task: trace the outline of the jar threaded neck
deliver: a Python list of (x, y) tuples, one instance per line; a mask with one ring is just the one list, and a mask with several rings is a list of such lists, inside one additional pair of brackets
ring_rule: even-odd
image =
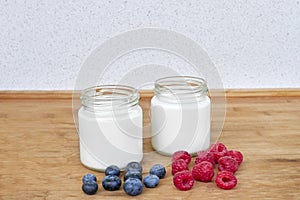
[(171, 77), (167, 77), (159, 79), (155, 82), (155, 88), (154, 90), (156, 95), (161, 96), (175, 96), (182, 97), (187, 96), (185, 97), (192, 96), (200, 96), (207, 95), (208, 91), (208, 89), (207, 84), (205, 80), (201, 78), (189, 76), (169, 76)]
[(139, 95), (137, 90), (134, 88), (129, 86), (121, 85), (99, 85), (101, 86), (96, 86), (85, 89), (81, 92), (81, 97), (80, 97), (82, 105), (87, 109), (90, 110), (111, 110), (114, 108), (122, 108), (131, 107), (138, 104), (139, 99)]

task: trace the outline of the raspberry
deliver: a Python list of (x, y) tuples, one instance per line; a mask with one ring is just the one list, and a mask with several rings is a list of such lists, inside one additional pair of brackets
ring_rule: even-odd
[(216, 143), (212, 145), (209, 150), (211, 152), (214, 154), (215, 163), (218, 163), (219, 158), (220, 158), (226, 155), (227, 149), (225, 145), (221, 143)]
[(233, 173), (231, 172), (226, 171), (222, 171), (218, 173), (216, 177), (216, 183), (219, 188), (226, 189), (226, 190), (234, 188), (237, 184), (237, 180)]
[(180, 172), (179, 172), (175, 174), (173, 178), (173, 182), (176, 188), (184, 191), (189, 190), (193, 187), (194, 183), (194, 179), (192, 174), (193, 173), (187, 170), (185, 170)]
[(207, 151), (201, 151), (197, 153), (197, 156), (195, 160), (195, 164), (201, 163), (203, 161), (207, 161), (211, 163), (212, 163), (213, 167), (215, 165), (214, 156), (215, 155), (211, 152)]
[(238, 165), (237, 161), (233, 158), (229, 156), (223, 156), (225, 157), (221, 157), (218, 162), (218, 167), (219, 171), (228, 171), (234, 173), (238, 170)]
[(175, 161), (172, 163), (172, 175), (176, 174), (176, 173), (184, 170), (188, 170), (188, 166), (186, 162), (182, 159), (179, 159)]
[(214, 167), (212, 163), (207, 161), (204, 161), (200, 163), (195, 165), (192, 170), (192, 174), (195, 180), (205, 182), (210, 182), (214, 175)]
[(238, 163), (239, 166), (241, 164), (243, 160), (243, 156), (241, 152), (240, 151), (230, 150), (231, 151), (227, 151), (226, 156), (229, 156), (235, 159)]
[(172, 157), (172, 162), (173, 162), (179, 159), (183, 159), (187, 164), (188, 165), (190, 163), (191, 159), (191, 155), (186, 151), (178, 151), (174, 153)]

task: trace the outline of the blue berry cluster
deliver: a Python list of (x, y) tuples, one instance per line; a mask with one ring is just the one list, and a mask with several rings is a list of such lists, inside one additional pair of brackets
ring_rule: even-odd
[[(158, 186), (160, 179), (164, 178), (166, 171), (164, 166), (160, 164), (157, 164), (151, 167), (150, 172), (143, 180), (142, 173), (143, 168), (140, 163), (136, 162), (131, 162), (127, 164), (125, 169), (123, 190), (130, 196), (135, 196), (141, 194), (144, 186), (148, 188), (154, 188)], [(105, 176), (102, 181), (102, 185), (105, 190), (112, 191), (119, 190), (121, 186), (122, 182), (120, 178), (120, 170), (118, 166), (112, 165), (107, 167), (105, 171)], [(82, 189), (84, 193), (91, 195), (95, 194), (98, 190), (97, 179), (95, 175), (91, 174), (87, 174), (83, 176), (82, 181), (83, 182)]]
[[(105, 171), (105, 176), (102, 181), (102, 185), (105, 190), (112, 191), (119, 190), (121, 186), (120, 171), (119, 167), (115, 166), (116, 165), (112, 165), (108, 167), (107, 167)], [(96, 194), (96, 193), (98, 190), (98, 185), (96, 176), (92, 174), (87, 174), (83, 176), (82, 181), (83, 183), (82, 188), (83, 192), (89, 195), (91, 195)]]
[(102, 185), (105, 190), (112, 191), (119, 190), (121, 186), (121, 180), (119, 176), (120, 176), (120, 170), (118, 166), (112, 165), (108, 167), (107, 167), (105, 171), (105, 176), (102, 181)]
[(145, 177), (144, 180), (144, 185), (148, 188), (154, 188), (159, 184), (160, 180), (161, 179), (165, 177), (166, 171), (164, 166), (160, 164), (156, 164), (152, 166), (150, 170), (150, 174)]
[[(126, 193), (132, 196), (135, 196), (141, 194), (143, 190), (142, 177), (142, 167), (139, 163), (135, 162), (130, 162), (125, 169), (126, 172), (124, 178), (125, 183), (124, 184), (123, 188)], [(160, 164), (156, 164), (150, 168), (150, 174), (146, 176), (145, 177), (143, 181), (145, 187), (149, 188), (153, 188), (157, 187), (160, 182), (160, 179), (165, 177), (166, 172), (165, 167)]]
[(98, 185), (96, 176), (92, 174), (87, 174), (83, 176), (82, 181), (83, 183), (82, 188), (83, 192), (89, 195), (91, 195), (95, 194), (98, 190)]
[(142, 177), (142, 169), (143, 171), (141, 164), (137, 162), (129, 162), (125, 168), (124, 183), (123, 188), (125, 192), (126, 193), (131, 196), (135, 196), (141, 194), (143, 190)]

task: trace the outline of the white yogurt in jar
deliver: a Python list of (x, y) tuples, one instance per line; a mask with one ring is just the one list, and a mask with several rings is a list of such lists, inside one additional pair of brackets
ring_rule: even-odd
[(103, 171), (108, 166), (113, 164), (123, 168), (131, 161), (141, 161), (143, 157), (142, 128), (142, 110), (138, 104), (139, 96), (135, 89), (127, 86), (115, 85), (104, 85), (86, 89), (82, 93), (81, 99), (82, 101), (82, 106), (78, 113), (80, 148), (80, 158), (83, 165), (93, 169)]
[(196, 154), (198, 151), (207, 149), (210, 144), (210, 106), (211, 104), (210, 99), (207, 95), (207, 86), (205, 80), (199, 78), (183, 76), (184, 77), (168, 77), (160, 79), (155, 82), (155, 95), (151, 101), (151, 116), (152, 138), (152, 147), (161, 154), (170, 155), (179, 150), (185, 150), (192, 154)]

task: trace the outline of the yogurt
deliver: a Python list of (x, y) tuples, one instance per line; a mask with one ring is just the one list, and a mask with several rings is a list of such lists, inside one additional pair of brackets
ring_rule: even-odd
[(170, 155), (179, 150), (185, 150), (192, 154), (196, 154), (198, 151), (207, 149), (210, 144), (210, 107), (211, 103), (210, 99), (207, 95), (207, 88), (205, 80), (194, 77), (188, 77), (168, 77), (160, 79), (155, 82), (155, 95), (151, 100), (151, 116), (152, 138), (152, 145), (155, 150), (164, 155)]
[(122, 170), (130, 161), (141, 161), (143, 157), (142, 126), (142, 108), (138, 105), (139, 95), (135, 89), (127, 86), (113, 85), (104, 85), (86, 89), (82, 93), (81, 98), (82, 102), (82, 106), (79, 110), (78, 114), (79, 132), (80, 157), (82, 164), (89, 168), (97, 170), (104, 171), (106, 167), (113, 164), (119, 166)]

